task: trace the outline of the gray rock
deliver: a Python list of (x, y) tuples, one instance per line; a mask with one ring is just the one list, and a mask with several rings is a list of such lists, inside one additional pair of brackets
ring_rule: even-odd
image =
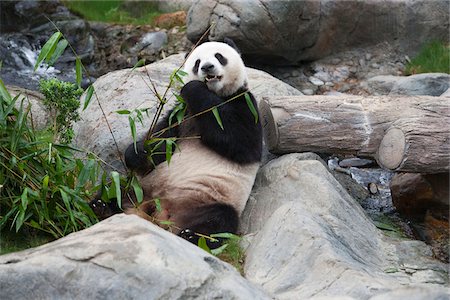
[(381, 76), (377, 76), (370, 78), (367, 82), (367, 87), (371, 94), (376, 95), (385, 95), (389, 94), (392, 89), (399, 79), (399, 77), (398, 76), (388, 75), (379, 75)]
[(441, 285), (448, 284), (447, 269), (446, 265), (432, 259), (430, 249), (423, 242), (398, 240), (386, 237), (373, 225), (359, 205), (347, 193), (320, 162), (304, 160), (297, 154), (291, 154), (272, 161), (260, 170), (253, 191), (243, 215), (242, 228), (245, 232), (252, 234), (251, 244), (248, 249), (244, 269), (246, 278), (260, 285), (277, 299), (308, 299), (312, 298), (341, 299), (345, 297), (352, 297), (356, 299), (368, 299), (375, 296), (410, 295), (407, 289), (418, 287), (423, 291), (418, 299), (427, 299), (424, 295), (430, 295), (434, 299), (443, 299), (448, 296), (448, 291)]
[(367, 82), (368, 88), (370, 92), (376, 95), (421, 95), (440, 96), (450, 88), (450, 75), (443, 73), (425, 73), (423, 74), (419, 74), (408, 76), (401, 76), (383, 75), (370, 78)]
[(166, 43), (167, 45), (168, 38), (166, 33), (162, 31), (158, 31), (154, 32), (150, 32), (141, 37), (141, 39), (132, 47), (128, 49), (125, 49), (125, 51), (131, 54), (134, 53), (137, 57), (141, 52), (145, 55), (153, 55), (161, 50)]
[(136, 216), (120, 214), (112, 217), (85, 230), (75, 233), (48, 244), (21, 252), (0, 256), (0, 298), (5, 299), (180, 299), (271, 299), (259, 287), (246, 281), (233, 267), (210, 255), (194, 245)]
[[(157, 101), (151, 90), (151, 85), (148, 80), (150, 76), (159, 94), (163, 95), (167, 88), (171, 73), (182, 65), (184, 58), (184, 54), (177, 54), (149, 65), (134, 70), (128, 69), (111, 72), (99, 78), (94, 84), (96, 93), (93, 97), (89, 106), (81, 115), (81, 120), (74, 125), (75, 136), (74, 143), (77, 147), (93, 152), (114, 168), (124, 170), (121, 158), (123, 153), (132, 140), (131, 130), (129, 125), (128, 116), (117, 114), (117, 110), (129, 110), (149, 108), (149, 117), (143, 117), (143, 124), (136, 122), (136, 128), (139, 139), (150, 128), (151, 120), (156, 110)], [(260, 100), (264, 96), (289, 95), (301, 95), (301, 92), (264, 72), (254, 69), (248, 68), (249, 86), (256, 99)], [(173, 93), (179, 93), (180, 86), (175, 86), (166, 94), (169, 101), (165, 108), (165, 112), (173, 105), (175, 97)], [(97, 100), (97, 96), (100, 102), (121, 153), (119, 155), (114, 141)]]
[(439, 96), (445, 92), (450, 86), (450, 75), (443, 73), (425, 73), (423, 74), (418, 74), (409, 76), (402, 78), (395, 84), (390, 93), (392, 95), (424, 95)]
[(187, 32), (189, 40), (196, 42), (211, 24), (215, 24), (208, 36), (209, 40), (222, 40), (226, 37), (232, 37), (248, 57), (258, 58), (271, 63), (295, 63), (306, 60), (315, 60), (344, 49), (377, 44), (381, 42), (396, 44), (407, 53), (414, 53), (426, 42), (433, 39), (448, 41), (449, 19), (449, 3), (445, 0), (430, 1), (426, 0), (415, 1), (403, 0), (375, 1), (334, 1), (326, 0), (280, 1), (256, 0), (249, 1), (229, 0), (220, 1), (206, 0), (198, 0), (191, 6), (187, 19)]
[(311, 76), (308, 78), (311, 83), (317, 86), (321, 86), (324, 85), (324, 82), (321, 80), (313, 76)]

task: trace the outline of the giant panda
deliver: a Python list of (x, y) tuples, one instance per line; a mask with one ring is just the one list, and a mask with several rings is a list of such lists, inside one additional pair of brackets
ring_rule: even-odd
[[(245, 206), (253, 185), (260, 162), (262, 151), (262, 129), (258, 118), (253, 115), (243, 94), (247, 93), (256, 109), (257, 105), (254, 97), (248, 89), (248, 81), (245, 66), (235, 45), (230, 39), (223, 42), (206, 42), (195, 48), (187, 58), (183, 69), (188, 74), (180, 93), (186, 104), (187, 110), (185, 118), (196, 116), (188, 121), (165, 131), (160, 137), (177, 137), (177, 146), (171, 158), (170, 163), (166, 162), (165, 144), (149, 159), (145, 141), (137, 142), (137, 154), (132, 143), (125, 152), (125, 161), (128, 168), (137, 173), (144, 193), (144, 201), (137, 207), (125, 202), (122, 205), (125, 213), (135, 214), (151, 221), (168, 221), (172, 223), (171, 231), (194, 243), (198, 242), (198, 233), (205, 235), (227, 232), (236, 233), (240, 216)], [(212, 112), (201, 112), (235, 97), (236, 98), (217, 108), (223, 125), (222, 129)], [(154, 132), (158, 132), (169, 127), (170, 110), (157, 125)], [(118, 210), (110, 209), (101, 213), (103, 218)], [(159, 199), (161, 208), (156, 209), (155, 199)], [(93, 204), (98, 212), (100, 203)]]

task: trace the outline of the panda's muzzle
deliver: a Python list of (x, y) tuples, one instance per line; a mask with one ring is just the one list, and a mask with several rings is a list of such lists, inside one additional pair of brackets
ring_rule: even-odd
[(220, 81), (222, 78), (222, 76), (217, 75), (213, 75), (207, 74), (205, 78), (206, 83), (207, 82), (214, 81)]

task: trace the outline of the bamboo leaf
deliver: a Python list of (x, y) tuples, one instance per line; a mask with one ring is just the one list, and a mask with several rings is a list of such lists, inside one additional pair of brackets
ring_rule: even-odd
[(129, 125), (130, 127), (133, 140), (134, 147), (135, 153), (138, 153), (137, 148), (137, 138), (135, 122), (131, 115), (130, 115), (128, 119), (129, 119)]
[(9, 105), (11, 102), (12, 98), (10, 94), (6, 88), (6, 87), (1, 79), (0, 80), (0, 95)]
[(220, 117), (217, 107), (215, 107), (212, 109), (212, 113), (213, 113), (215, 118), (216, 118), (217, 123), (218, 123), (222, 130), (224, 130), (224, 129), (221, 118)]
[(198, 247), (199, 247), (207, 252), (211, 254), (211, 250), (208, 246), (206, 242), (205, 236), (204, 238), (203, 236), (199, 238), (198, 243)]
[(82, 75), (82, 64), (80, 59), (77, 55), (76, 60), (76, 82), (78, 87), (81, 87)]
[(143, 58), (144, 59), (140, 59), (134, 66), (131, 71), (133, 71), (138, 67), (144, 66), (145, 64), (145, 59)]
[(238, 240), (242, 238), (241, 237), (237, 235), (230, 233), (218, 233), (214, 234), (211, 234), (211, 237), (223, 238), (230, 239)]
[(166, 146), (165, 150), (166, 154), (166, 160), (169, 165), (172, 157), (173, 152), (173, 148), (172, 147), (174, 143), (175, 142), (171, 139), (166, 139), (165, 142), (166, 142)]
[(90, 85), (87, 89), (84, 103), (83, 110), (84, 111), (88, 106), (91, 100), (92, 96), (94, 92), (94, 88), (93, 85)]
[(66, 208), (73, 226), (76, 228), (78, 227), (77, 223), (76, 223), (72, 208), (70, 204), (70, 200), (68, 195), (64, 190), (60, 188), (59, 191), (63, 200), (64, 204)]
[(37, 69), (44, 59), (48, 60), (54, 51), (56, 47), (58, 42), (62, 36), (61, 32), (57, 31), (59, 32), (54, 33), (44, 45), (41, 50), (34, 67), (34, 71), (38, 70)]
[(68, 45), (68, 41), (65, 39), (63, 39), (59, 41), (54, 52), (48, 62), (48, 66), (52, 66), (63, 53)]
[(114, 171), (112, 171), (111, 174), (112, 179), (114, 184), (116, 197), (118, 206), (121, 210), (122, 206), (121, 188), (120, 181), (120, 176), (118, 172)]
[(188, 73), (180, 69), (180, 70), (177, 71), (177, 74), (180, 76), (187, 76), (188, 74)]
[(156, 198), (152, 200), (155, 202), (156, 211), (158, 212), (161, 212), (162, 210), (161, 206), (161, 202), (159, 198)]
[(138, 181), (136, 177), (134, 176), (133, 176), (131, 181), (131, 185), (133, 189), (136, 196), (137, 201), (138, 203), (142, 203), (143, 199), (143, 190)]
[(249, 94), (247, 93), (245, 93), (244, 96), (246, 100), (248, 106), (251, 112), (255, 119), (255, 125), (258, 121), (258, 113), (253, 103)]
[(211, 249), (211, 254), (214, 254), (212, 255), (217, 256), (223, 253), (226, 248), (228, 247), (228, 244), (225, 244), (220, 247), (215, 249)]
[(127, 110), (118, 110), (115, 112), (122, 115), (126, 115), (131, 114), (131, 111)]
[(22, 193), (21, 198), (21, 204), (23, 211), (27, 211), (26, 210), (28, 206), (28, 187), (25, 187)]
[(166, 221), (162, 220), (163, 221), (159, 221), (157, 222), (161, 225), (167, 225), (169, 226), (174, 225), (174, 222), (170, 221)]

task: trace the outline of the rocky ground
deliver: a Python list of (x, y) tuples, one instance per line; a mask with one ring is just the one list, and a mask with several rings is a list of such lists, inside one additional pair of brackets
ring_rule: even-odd
[(405, 65), (409, 58), (395, 48), (386, 43), (383, 43), (378, 45), (364, 48), (358, 48), (334, 54), (328, 57), (312, 62), (306, 62), (298, 66), (283, 67), (259, 66), (276, 77), (281, 79), (300, 90), (304, 95), (327, 94), (331, 95), (341, 93), (359, 95), (367, 95), (372, 94), (368, 87), (365, 83), (368, 79), (378, 75), (402, 75)]

